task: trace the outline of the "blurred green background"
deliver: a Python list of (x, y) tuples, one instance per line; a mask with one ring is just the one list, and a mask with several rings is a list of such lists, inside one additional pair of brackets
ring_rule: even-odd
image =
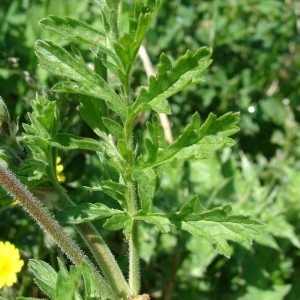
[[(174, 61), (189, 49), (193, 51), (202, 46), (210, 46), (214, 49), (213, 63), (205, 73), (206, 82), (192, 87), (169, 99), (173, 114), (169, 117), (174, 137), (179, 134), (194, 112), (198, 111), (204, 120), (211, 111), (219, 116), (229, 111), (241, 111), (240, 132), (235, 136), (236, 144), (232, 149), (224, 149), (208, 160), (169, 165), (165, 170), (161, 185), (155, 200), (156, 210), (174, 210), (197, 192), (205, 209), (220, 205), (231, 203), (235, 213), (250, 214), (267, 224), (261, 235), (254, 238), (253, 246), (232, 244), (232, 257), (228, 259), (219, 255), (207, 241), (176, 231), (163, 235), (148, 226), (142, 227), (141, 244), (143, 291), (151, 294), (151, 299), (236, 299), (241, 300), (260, 299), (264, 300), (299, 299), (300, 295), (300, 203), (299, 199), (300, 185), (300, 88), (300, 2), (295, 0), (221, 0), (201, 1), (162, 0), (160, 10), (151, 25), (144, 43), (153, 64), (157, 64), (161, 52), (165, 52)], [(35, 39), (49, 39), (67, 48), (71, 45), (58, 36), (42, 30), (37, 23), (40, 19), (49, 15), (67, 16), (80, 19), (98, 28), (102, 26), (97, 6), (87, 0), (2, 0), (0, 4), (0, 94), (6, 101), (13, 119), (19, 118), (21, 136), (23, 123), (28, 121), (26, 114), (30, 109), (29, 101), (38, 93), (48, 93), (50, 100), (57, 100), (61, 110), (61, 127), (65, 132), (95, 137), (88, 126), (82, 122), (78, 114), (78, 97), (74, 95), (59, 95), (51, 91), (51, 87), (60, 79), (40, 69), (33, 50)], [(0, 240), (8, 240), (20, 249), (25, 263), (31, 258), (44, 259), (56, 267), (56, 256), (61, 256), (47, 236), (43, 235), (36, 226), (18, 206), (3, 211), (0, 218)], [(110, 201), (103, 194), (92, 194), (80, 187), (97, 185), (101, 176), (101, 166), (98, 158), (90, 153), (75, 152), (60, 152), (66, 178), (65, 187), (75, 202)], [(13, 299), (18, 295), (36, 297), (44, 297), (33, 283), (31, 274), (26, 265), (20, 274), (18, 283), (14, 287), (0, 289), (0, 295)], [(122, 267), (127, 270), (126, 245), (121, 234), (102, 231), (100, 221), (97, 226), (107, 240)], [(147, 84), (147, 79), (141, 62), (138, 57), (132, 73), (132, 88)], [(128, 1), (123, 5), (124, 29), (134, 1)], [(76, 45), (82, 50), (87, 61), (92, 62), (93, 53), (81, 45)], [(145, 128), (146, 115), (138, 126)], [(70, 234), (75, 234), (71, 227)]]

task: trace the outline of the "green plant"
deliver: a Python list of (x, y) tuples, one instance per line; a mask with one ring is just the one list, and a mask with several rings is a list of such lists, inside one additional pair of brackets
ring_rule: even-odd
[[(159, 1), (152, 0), (135, 2), (134, 13), (129, 22), (128, 32), (121, 32), (122, 1), (102, 1), (98, 0), (103, 23), (103, 30), (98, 30), (78, 20), (53, 16), (41, 20), (40, 25), (45, 29), (52, 31), (73, 42), (83, 44), (90, 48), (95, 55), (92, 69), (88, 66), (79, 50), (73, 44), (69, 51), (49, 41), (36, 41), (35, 52), (42, 68), (67, 79), (54, 85), (53, 90), (59, 93), (79, 93), (79, 111), (81, 116), (98, 137), (90, 138), (59, 132), (60, 115), (57, 103), (39, 95), (31, 103), (33, 112), (29, 114), (30, 124), (23, 124), (26, 135), (20, 143), (17, 139), (5, 105), (1, 100), (1, 147), (0, 182), (5, 191), (22, 205), (44, 230), (49, 233), (78, 269), (71, 268), (69, 273), (60, 260), (58, 274), (45, 262), (33, 260), (30, 264), (40, 289), (52, 299), (82, 299), (82, 291), (79, 287), (81, 273), (85, 284), (85, 299), (147, 299), (147, 294), (140, 295), (141, 276), (139, 260), (139, 227), (142, 222), (154, 225), (159, 232), (166, 233), (175, 228), (203, 238), (213, 244), (221, 254), (230, 257), (229, 240), (237, 242), (251, 242), (252, 235), (258, 234), (262, 224), (246, 215), (230, 215), (231, 208), (229, 204), (206, 210), (202, 207), (197, 195), (189, 199), (183, 199), (181, 207), (173, 207), (168, 211), (158, 210), (152, 201), (158, 189), (165, 164), (196, 159), (201, 160), (211, 157), (216, 150), (235, 144), (230, 136), (238, 131), (239, 113), (227, 113), (218, 118), (212, 113), (203, 123), (198, 113), (194, 114), (182, 133), (169, 146), (166, 142), (164, 131), (157, 114), (170, 114), (170, 107), (167, 98), (194, 84), (204, 81), (199, 75), (210, 65), (211, 49), (203, 47), (193, 52), (189, 50), (173, 64), (165, 54), (161, 54), (156, 76), (150, 76), (148, 88), (141, 87), (139, 94), (135, 95), (130, 86), (132, 67), (151, 20), (159, 5)], [(86, 198), (75, 204), (58, 181), (56, 171), (57, 149), (95, 151), (101, 162), (98, 185), (87, 187), (91, 192), (102, 192), (115, 201), (106, 205), (99, 200), (91, 204)], [(128, 243), (129, 261), (129, 277), (127, 281), (109, 248), (91, 222), (100, 219), (104, 219), (103, 227), (108, 230), (122, 230)], [(73, 224), (89, 248), (93, 256), (91, 261), (78, 246), (65, 232), (61, 224)], [(137, 116), (151, 110), (152, 117), (147, 123), (145, 132), (135, 129)], [(58, 211), (53, 218), (44, 204)], [(3, 192), (2, 204), (8, 205), (9, 201)]]

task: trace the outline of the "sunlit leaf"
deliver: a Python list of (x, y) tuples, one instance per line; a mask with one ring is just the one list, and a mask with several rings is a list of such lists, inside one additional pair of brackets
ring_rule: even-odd
[(169, 58), (163, 53), (160, 58), (160, 63), (158, 66), (158, 72), (156, 76), (150, 76), (148, 90), (142, 88), (141, 92), (134, 104), (133, 108), (137, 114), (141, 110), (152, 109), (160, 113), (170, 113), (170, 108), (167, 99), (190, 85), (195, 84), (203, 80), (204, 79), (198, 76), (209, 66), (211, 62), (210, 58), (212, 51), (206, 47), (202, 47), (194, 53), (188, 50), (185, 55), (178, 59), (173, 66)]
[(121, 100), (101, 77), (89, 68), (84, 61), (81, 55), (77, 51), (77, 55), (74, 57), (67, 51), (61, 47), (48, 41), (37, 41), (35, 45), (35, 52), (40, 61), (40, 65), (48, 71), (58, 75), (72, 79), (75, 82), (63, 82), (55, 85), (54, 90), (61, 92), (80, 93), (104, 100), (111, 109), (118, 113), (121, 117), (125, 118), (126, 112), (125, 106)]
[(39, 23), (41, 27), (50, 31), (58, 34), (71, 41), (83, 42), (90, 45), (94, 43), (99, 37), (104, 36), (104, 33), (79, 20), (67, 17), (49, 16), (48, 18), (40, 19)]
[[(210, 157), (214, 152), (216, 150), (226, 146), (231, 146), (235, 143), (229, 136), (237, 132), (239, 129), (236, 125), (239, 120), (239, 113), (228, 113), (218, 118), (214, 114), (210, 114), (206, 121), (201, 125), (200, 115), (196, 112), (192, 117), (190, 124), (186, 126), (182, 134), (169, 146), (165, 149), (161, 148), (157, 150), (157, 153), (153, 160), (153, 155), (150, 154), (143, 160), (141, 156), (138, 161), (139, 165), (139, 168), (155, 167), (168, 162), (192, 159), (202, 159)], [(149, 149), (150, 144), (146, 142), (146, 147)], [(155, 147), (151, 146), (153, 148), (155, 151)]]

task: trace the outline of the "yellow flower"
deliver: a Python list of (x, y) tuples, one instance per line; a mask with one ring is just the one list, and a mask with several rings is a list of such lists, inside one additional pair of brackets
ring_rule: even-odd
[(20, 254), (18, 249), (13, 245), (8, 242), (0, 242), (0, 288), (1, 288), (5, 285), (10, 287), (11, 286), (17, 281), (16, 273), (20, 272), (23, 265), (24, 265), (24, 261), (20, 259)]
[(65, 182), (66, 178), (63, 174), (62, 172), (64, 168), (65, 167), (61, 164), (58, 164), (61, 162), (61, 158), (58, 156), (56, 159), (56, 175), (59, 182)]

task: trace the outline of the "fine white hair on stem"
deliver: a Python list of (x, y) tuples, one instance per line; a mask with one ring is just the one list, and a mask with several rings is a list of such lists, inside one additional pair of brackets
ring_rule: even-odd
[(37, 222), (40, 227), (50, 235), (65, 254), (78, 268), (82, 263), (84, 261), (90, 266), (94, 273), (99, 285), (99, 290), (108, 296), (111, 295), (110, 288), (102, 276), (72, 238), (65, 232), (63, 228), (53, 217), (43, 205), (20, 181), (1, 161), (0, 164), (0, 184), (8, 193), (13, 199), (18, 201), (25, 211), (27, 211), (32, 218)]

